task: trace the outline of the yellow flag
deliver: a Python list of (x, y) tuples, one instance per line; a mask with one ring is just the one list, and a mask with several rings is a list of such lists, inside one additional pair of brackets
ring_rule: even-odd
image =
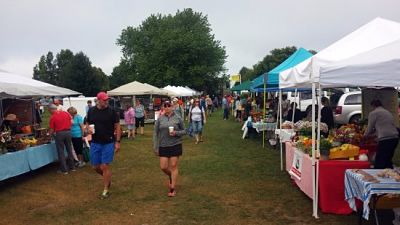
[(233, 74), (230, 76), (230, 80), (232, 81), (239, 82), (240, 80), (240, 74)]

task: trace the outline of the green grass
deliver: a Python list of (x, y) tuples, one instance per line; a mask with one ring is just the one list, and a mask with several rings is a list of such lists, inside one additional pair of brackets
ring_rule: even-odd
[(48, 166), (33, 173), (10, 180), (0, 185), (0, 224), (168, 224), (321, 224), (356, 224), (358, 218), (354, 215), (344, 216), (319, 214), (321, 218), (317, 220), (312, 217), (312, 202), (298, 188), (293, 186), (287, 173), (280, 171), (278, 151), (262, 147), (261, 139), (241, 139), (241, 125), (233, 121), (223, 121), (219, 111), (211, 117), (205, 127), (205, 142), (197, 145), (187, 136), (184, 141), (184, 154), (180, 161), (180, 175), (177, 190), (178, 194), (174, 199), (167, 198), (166, 178), (158, 168), (158, 158), (152, 153), (152, 125), (146, 125), (144, 137), (139, 135), (135, 140), (123, 140), (121, 152), (116, 156), (112, 168), (113, 173), (112, 196), (106, 200), (100, 200), (96, 197), (102, 189), (101, 180), (88, 166), (67, 176), (55, 174), (56, 166)]

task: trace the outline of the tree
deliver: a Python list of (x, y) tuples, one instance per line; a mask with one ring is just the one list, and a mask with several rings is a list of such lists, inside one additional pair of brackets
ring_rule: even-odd
[[(184, 9), (183, 11), (179, 11), (174, 15), (152, 15), (142, 22), (140, 26), (135, 28), (129, 27), (123, 30), (117, 42), (122, 48), (123, 57), (120, 64), (116, 70), (114, 70), (113, 76), (123, 76), (120, 72), (126, 69), (130, 71), (128, 79), (134, 79), (160, 87), (168, 85), (174, 85), (189, 86), (199, 90), (205, 90), (211, 93), (210, 86), (219, 79), (218, 75), (226, 69), (223, 66), (227, 56), (224, 48), (211, 32), (210, 25), (206, 16), (201, 13), (195, 12), (191, 9)], [(124, 64), (132, 65), (127, 68)]]
[(110, 77), (109, 78), (110, 88), (113, 89), (127, 83), (137, 80), (137, 76), (135, 67), (129, 62), (125, 60), (121, 60), (120, 64), (118, 66), (114, 67)]
[(100, 68), (93, 67), (89, 58), (82, 52), (75, 54), (71, 51), (66, 49), (61, 51), (56, 55), (56, 59), (53, 58), (53, 54), (49, 52), (46, 57), (42, 56), (37, 64), (34, 68), (34, 79), (39, 80), (80, 92), (86, 96), (94, 96), (101, 90), (109, 90), (109, 83), (108, 78)]
[(54, 85), (58, 85), (58, 81), (57, 77), (56, 68), (54, 57), (52, 52), (50, 50), (45, 57), (45, 55), (41, 56), (40, 60), (39, 60), (38, 64), (35, 65), (33, 75), (34, 79), (40, 80)]

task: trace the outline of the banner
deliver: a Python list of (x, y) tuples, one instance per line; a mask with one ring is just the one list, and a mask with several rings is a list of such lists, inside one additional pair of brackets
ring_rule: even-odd
[(231, 81), (240, 82), (240, 74), (232, 74), (231, 76), (230, 74), (230, 79)]
[(293, 158), (292, 166), (289, 172), (289, 174), (296, 178), (296, 179), (301, 180), (301, 176), (303, 160), (303, 155), (304, 153), (298, 150), (295, 150)]

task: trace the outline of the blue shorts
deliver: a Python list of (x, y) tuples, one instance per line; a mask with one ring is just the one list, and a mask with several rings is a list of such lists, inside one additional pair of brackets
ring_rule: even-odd
[(93, 143), (92, 141), (90, 148), (90, 160), (92, 165), (95, 166), (102, 164), (110, 164), (113, 160), (114, 154), (114, 150), (115, 146), (114, 143), (105, 144)]
[(203, 125), (202, 127), (202, 122), (200, 121), (192, 121), (192, 125), (193, 133), (196, 134), (200, 134), (202, 133)]
[(128, 124), (127, 127), (128, 130), (131, 130), (135, 129), (135, 124)]

